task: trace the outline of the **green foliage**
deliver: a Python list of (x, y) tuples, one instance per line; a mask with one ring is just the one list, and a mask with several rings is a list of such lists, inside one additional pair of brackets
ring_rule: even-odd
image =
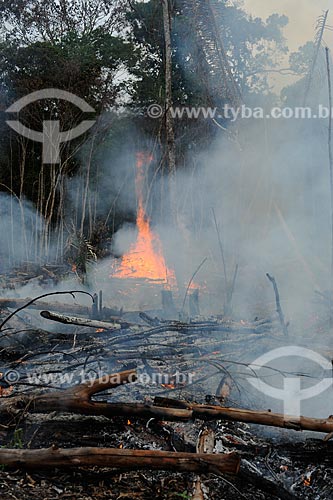
[(181, 493), (175, 493), (175, 495), (177, 498), (181, 498), (187, 500), (191, 498), (191, 497), (188, 492), (185, 491)]
[(22, 449), (23, 447), (23, 429), (21, 428), (16, 428), (14, 432), (13, 439), (10, 447)]
[[(93, 107), (98, 114), (113, 106), (124, 86), (124, 82), (120, 80), (115, 81), (118, 70), (134, 64), (137, 56), (130, 42), (97, 28), (96, 30), (82, 34), (72, 31), (57, 42), (37, 41), (29, 45), (21, 45), (16, 42), (2, 43), (0, 47), (0, 78), (1, 98), (4, 108), (17, 99), (39, 89), (52, 88), (63, 89), (81, 97)], [(40, 175), (42, 144), (26, 141), (22, 142), (20, 137), (10, 131), (5, 122), (6, 118), (3, 114), (0, 118), (0, 131), (2, 132), (0, 140), (0, 182), (6, 184), (11, 177), (11, 188), (18, 194), (22, 183), (21, 172), (19, 168), (12, 169), (11, 165), (21, 165), (24, 161), (24, 194), (37, 203), (38, 193), (36, 181)], [(43, 120), (56, 118), (61, 120), (61, 129), (66, 131), (83, 120), (82, 112), (78, 108), (65, 101), (40, 101), (26, 107), (20, 114), (21, 120), (28, 127), (35, 130), (41, 130)], [(63, 172), (71, 175), (78, 170), (80, 163), (78, 156), (72, 154), (78, 150), (86, 137), (82, 136), (78, 140), (63, 144), (62, 157), (67, 166)], [(44, 175), (46, 193), (50, 188), (51, 178), (49, 168)]]
[[(7, 128), (4, 113), (0, 117), (0, 182), (8, 185), (18, 195), (24, 195), (35, 202), (45, 219), (56, 225), (65, 212), (59, 186), (63, 179), (71, 179), (79, 173), (84, 180), (89, 165), (89, 193), (100, 186), (104, 199), (110, 200), (110, 211), (106, 219), (114, 232), (124, 219), (123, 207), (117, 201), (119, 194), (114, 187), (119, 177), (117, 160), (125, 148), (131, 151), (142, 147), (137, 143), (156, 144), (155, 152), (162, 157), (159, 173), (163, 171), (163, 150), (165, 142), (165, 129), (164, 116), (159, 120), (149, 119), (145, 112), (151, 103), (165, 104), (165, 54), (162, 5), (160, 1), (118, 0), (74, 0), (70, 2), (55, 0), (0, 0), (0, 10), (6, 31), (0, 29), (0, 98), (3, 110), (17, 99), (34, 91), (47, 88), (63, 89), (73, 93), (87, 101), (100, 117), (96, 126), (83, 137), (62, 145), (60, 166), (44, 168), (42, 176), (42, 145), (22, 138)], [(250, 16), (238, 4), (215, 0), (214, 4), (216, 25), (229, 58), (232, 73), (245, 98), (268, 92), (266, 68), (273, 68), (286, 49), (282, 31), (287, 22), (287, 17), (274, 14), (265, 21)], [(172, 2), (172, 72), (173, 100), (176, 105), (211, 107), (215, 97), (207, 86), (205, 71), (209, 63), (203, 60), (193, 16), (186, 13), (183, 0)], [(66, 101), (49, 101), (31, 104), (20, 113), (20, 118), (30, 129), (41, 130), (43, 120), (60, 119), (62, 131), (70, 129), (83, 120), (82, 112)], [(185, 166), (188, 151), (200, 150), (209, 144), (219, 129), (209, 120), (192, 120), (184, 118), (176, 122), (175, 133), (178, 167)], [(70, 229), (66, 255), (81, 269), (85, 269), (86, 263), (95, 259), (95, 252), (91, 244), (95, 222), (83, 217), (83, 227)], [(103, 171), (107, 157), (110, 193), (104, 192)], [(302, 65), (295, 56), (294, 65)], [(79, 224), (80, 216), (72, 217)], [(119, 102), (124, 108), (119, 112)], [(219, 105), (224, 104), (222, 95)], [(81, 210), (78, 201), (76, 209)]]
[(3, 22), (6, 21), (6, 25), (1, 29), (5, 30), (6, 38), (12, 41), (18, 41), (19, 43), (30, 44), (38, 40), (42, 40), (57, 43), (63, 36), (72, 31), (82, 34), (89, 34), (99, 27), (110, 34), (121, 21), (123, 11), (126, 7), (126, 0), (73, 0), (69, 1), (49, 0), (0, 0), (0, 10)]
[[(227, 1), (214, 2), (215, 22), (229, 60), (232, 73), (245, 101), (254, 96), (269, 92), (268, 76), (267, 69), (274, 68), (286, 51), (285, 40), (282, 34), (282, 30), (288, 21), (287, 17), (274, 14), (265, 21), (259, 18), (253, 18), (239, 6), (231, 6)], [(164, 116), (159, 120), (147, 120), (146, 112), (148, 105), (157, 103), (164, 108), (165, 102), (165, 65), (163, 20), (161, 3), (152, 0), (143, 2), (138, 0), (131, 2), (133, 9), (127, 13), (126, 17), (129, 24), (128, 38), (141, 55), (137, 64), (131, 67), (131, 73), (136, 77), (132, 87), (128, 89), (131, 99), (130, 105), (138, 117), (141, 116), (140, 127), (148, 136), (159, 137), (160, 142), (165, 143), (165, 121)], [(184, 0), (177, 0), (173, 2), (172, 19), (172, 89), (174, 105), (196, 107), (223, 107), (226, 102), (225, 98), (216, 96), (221, 85), (221, 75), (216, 80), (217, 92), (210, 88), (207, 82), (207, 74), (210, 69), (209, 64), (203, 57), (203, 49), (197, 35), (198, 28), (196, 24), (194, 11), (184, 9)], [(185, 166), (188, 152), (199, 151), (207, 147), (219, 130), (212, 121), (201, 118), (194, 120), (184, 117), (175, 122), (175, 132), (178, 166)], [(208, 32), (213, 27), (207, 26)]]
[[(14, 432), (13, 437), (9, 445), (4, 445), (0, 446), (0, 448), (10, 448), (23, 449), (23, 429), (21, 428), (16, 428)], [(2, 472), (6, 470), (6, 466), (7, 465), (4, 464), (0, 465), (0, 471), (2, 471)]]
[[(217, 2), (214, 10), (216, 23), (231, 65), (234, 76), (244, 93), (253, 92), (261, 92), (268, 89), (267, 77), (262, 71), (277, 64), (279, 56), (287, 51), (282, 31), (288, 21), (288, 17), (275, 14), (269, 17), (265, 22), (259, 18), (253, 18), (239, 7), (229, 5), (224, 2)], [(126, 15), (131, 28), (130, 37), (132, 42), (141, 52), (140, 65), (131, 68), (137, 79), (132, 92), (133, 103), (138, 106), (146, 106), (152, 103), (164, 103), (164, 42), (161, 4), (151, 0), (147, 2), (133, 1), (134, 9)], [(207, 105), (207, 90), (204, 82), (200, 82), (198, 75), (198, 59), (200, 55), (200, 48), (197, 44), (195, 25), (193, 25), (194, 13), (189, 20), (184, 10), (182, 0), (178, 0), (174, 3), (173, 18), (173, 94), (174, 102), (184, 105)]]
[(130, 66), (135, 62), (136, 53), (130, 43), (97, 29), (91, 33), (80, 35), (76, 32), (70, 32), (63, 38), (56, 43), (38, 41), (26, 46), (15, 45), (7, 43), (0, 48), (0, 81), (3, 89), (8, 89), (10, 98), (18, 98), (32, 91), (45, 88), (59, 88), (74, 92), (89, 102), (99, 111), (113, 103), (119, 89), (113, 78), (119, 67)]

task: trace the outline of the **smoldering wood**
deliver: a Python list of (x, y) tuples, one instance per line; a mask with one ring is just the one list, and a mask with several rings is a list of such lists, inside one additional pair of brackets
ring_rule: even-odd
[(239, 266), (237, 263), (235, 266), (233, 277), (231, 283), (228, 283), (227, 289), (226, 292), (226, 307), (225, 314), (230, 317), (231, 317), (232, 313), (232, 305), (233, 297), (235, 289), (236, 282)]
[(228, 374), (224, 374), (216, 390), (215, 396), (221, 403), (225, 403), (229, 396), (232, 390), (233, 384), (234, 386), (234, 382), (232, 379)]
[[(150, 329), (144, 331), (128, 334), (128, 338), (132, 335), (137, 339), (143, 338), (147, 338), (152, 335), (170, 332), (177, 332), (181, 334), (199, 334), (203, 332), (212, 333), (217, 332), (226, 333), (255, 334), (266, 334), (270, 331), (276, 330), (276, 326), (275, 322), (268, 320), (244, 324), (240, 322), (228, 320), (221, 321), (201, 321), (188, 323), (179, 321), (164, 321)], [(127, 333), (123, 338), (127, 338)]]
[[(113, 336), (108, 339), (108, 346), (125, 345), (128, 349), (134, 341), (133, 347), (137, 346), (137, 342), (143, 340), (149, 340), (151, 337), (175, 332), (189, 340), (192, 335), (194, 340), (203, 339), (202, 333), (208, 333), (204, 341), (206, 346), (214, 346), (210, 341), (211, 334), (218, 333), (234, 333), (230, 338), (221, 338), (216, 341), (220, 347), (225, 343), (244, 342), (245, 334), (247, 340), (251, 340), (252, 334), (254, 342), (257, 335), (261, 335), (261, 341), (270, 333), (275, 333), (279, 331), (278, 325), (277, 321), (270, 320), (263, 320), (251, 323), (236, 322), (230, 320), (198, 322), (187, 323), (178, 321), (162, 321), (155, 318), (153, 321), (149, 316), (151, 324), (157, 324), (150, 329), (144, 330), (142, 326), (119, 322), (125, 329), (120, 331), (118, 335)], [(193, 342), (190, 348), (196, 350), (196, 346)], [(177, 345), (178, 350), (182, 348)]]
[(228, 339), (221, 338), (218, 342), (218, 346), (222, 346), (226, 342), (234, 343), (238, 334), (244, 339), (237, 339), (243, 343), (245, 337), (247, 341), (252, 334), (255, 338), (259, 334), (263, 340), (269, 333), (277, 331), (275, 323), (270, 321), (246, 324), (227, 320), (229, 321), (187, 323), (175, 321), (165, 322), (161, 323), (157, 326), (147, 330), (142, 330), (135, 325), (126, 331), (120, 331), (119, 335), (111, 337), (108, 341), (108, 346), (123, 345), (129, 346), (131, 342), (137, 342), (143, 340), (147, 340), (156, 335), (166, 334), (174, 331), (188, 340), (190, 335), (196, 338), (202, 338), (202, 333), (207, 333), (207, 337), (204, 344), (208, 345), (211, 334), (218, 333), (233, 334), (232, 338)]
[(87, 327), (98, 329), (109, 330), (120, 330), (123, 326), (119, 323), (112, 323), (100, 321), (98, 320), (81, 318), (63, 315), (46, 310), (40, 312), (40, 315), (45, 319), (62, 323)]
[(199, 476), (198, 475), (195, 481), (194, 480), (193, 489), (193, 493), (191, 497), (191, 500), (204, 500), (204, 492), (203, 492), (201, 480)]
[(233, 452), (228, 454), (198, 454), (158, 451), (144, 450), (115, 449), (92, 447), (61, 449), (53, 447), (46, 449), (38, 449), (30, 450), (0, 448), (0, 464), (11, 467), (30, 468), (34, 469), (58, 467), (71, 467), (94, 466), (108, 467), (120, 469), (133, 470), (145, 469), (152, 470), (168, 470), (180, 472), (189, 472), (223, 474), (237, 474), (240, 466), (240, 459), (237, 453)]
[[(332, 432), (333, 426), (333, 416), (330, 416), (326, 419), (322, 419), (300, 416), (300, 417), (281, 414), (268, 411), (261, 411), (205, 405), (192, 404), (182, 401), (182, 411), (186, 412), (185, 408), (192, 410), (192, 419), (213, 420), (219, 420), (236, 421), (296, 430), (307, 430), (317, 432), (328, 433)], [(162, 404), (169, 409), (175, 406), (179, 412), (180, 403), (178, 399), (174, 405), (174, 399), (162, 398)], [(159, 398), (155, 398), (154, 405), (160, 405)]]
[[(90, 415), (98, 415), (100, 410), (103, 411), (101, 406), (95, 414), (91, 406), (97, 404), (90, 399), (93, 395), (106, 390), (114, 388), (127, 383), (134, 382), (137, 378), (136, 370), (129, 370), (104, 376), (91, 381), (75, 385), (67, 389), (61, 390), (57, 392), (48, 392), (41, 394), (26, 396), (23, 395), (5, 399), (0, 401), (0, 414), (4, 408), (6, 413), (11, 413), (16, 410), (25, 410), (32, 413), (40, 413), (54, 411)], [(108, 403), (97, 403), (103, 405), (105, 411)]]
[(162, 290), (161, 293), (162, 303), (162, 307), (164, 312), (167, 317), (175, 317), (176, 313), (176, 309), (173, 298), (172, 291), (168, 290)]
[(91, 308), (91, 317), (93, 320), (97, 320), (99, 319), (98, 308), (98, 295), (95, 293), (93, 296), (93, 302)]
[(268, 273), (266, 273), (266, 275), (268, 279), (272, 284), (275, 295), (276, 305), (276, 309), (284, 335), (288, 338), (288, 328), (285, 322), (283, 311), (281, 306), (279, 292), (275, 278)]
[(197, 453), (213, 453), (215, 444), (215, 434), (213, 430), (211, 429), (205, 428), (207, 429), (203, 429), (199, 436), (197, 444), (197, 450), (196, 448)]
[(175, 404), (173, 399), (163, 398), (163, 406), (159, 406), (159, 398), (155, 398), (153, 405), (138, 403), (113, 403), (92, 401), (91, 397), (98, 393), (136, 380), (136, 370), (128, 370), (123, 372), (105, 376), (94, 381), (77, 385), (64, 390), (29, 396), (24, 395), (9, 397), (0, 401), (0, 415), (12, 415), (23, 410), (33, 413), (64, 412), (88, 415), (101, 415), (109, 417), (120, 416), (129, 416), (141, 418), (154, 418), (173, 421), (210, 420), (219, 420), (236, 421), (296, 430), (305, 430), (330, 434), (333, 430), (333, 416), (323, 419), (292, 416), (265, 411), (259, 411), (208, 405), (191, 404), (186, 402), (181, 402), (182, 408), (177, 400)]
[(157, 326), (161, 324), (161, 322), (157, 317), (153, 318), (146, 313), (144, 312), (140, 312), (139, 315), (140, 318), (144, 321), (151, 326)]
[(199, 289), (195, 290), (189, 295), (189, 309), (190, 317), (200, 316), (199, 297)]
[(242, 465), (239, 472), (239, 478), (243, 480), (249, 484), (253, 484), (257, 488), (266, 493), (282, 500), (299, 500), (299, 496), (294, 495), (290, 490), (285, 488), (284, 484), (280, 481), (268, 479), (262, 473), (258, 468), (254, 468), (252, 464), (246, 460), (242, 460)]
[[(212, 454), (214, 450), (215, 442), (215, 432), (211, 429), (203, 429), (198, 438), (196, 448), (196, 454)], [(203, 490), (200, 476), (197, 476), (194, 482), (193, 487), (193, 494), (190, 500), (204, 500), (204, 494)]]

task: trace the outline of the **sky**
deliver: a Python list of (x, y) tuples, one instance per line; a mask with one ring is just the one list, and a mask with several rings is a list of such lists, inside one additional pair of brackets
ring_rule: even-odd
[[(329, 0), (243, 0), (245, 8), (254, 15), (265, 18), (274, 13), (286, 14), (289, 19), (289, 24), (284, 31), (291, 51), (295, 51), (308, 40), (313, 40), (317, 18), (321, 15), (324, 10), (332, 9), (328, 19), (328, 24), (333, 25), (333, 1)], [(328, 43), (333, 44), (333, 36), (329, 32), (324, 39)]]

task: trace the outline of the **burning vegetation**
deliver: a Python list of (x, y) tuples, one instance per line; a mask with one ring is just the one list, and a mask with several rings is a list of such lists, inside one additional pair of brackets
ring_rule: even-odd
[(120, 265), (116, 271), (112, 276), (117, 278), (144, 279), (152, 282), (158, 282), (170, 286), (175, 285), (175, 273), (167, 267), (163, 253), (162, 246), (158, 236), (151, 228), (151, 223), (146, 213), (144, 199), (144, 190), (146, 174), (147, 169), (153, 160), (152, 155), (142, 152), (136, 154), (136, 181), (135, 179), (137, 202), (137, 216), (136, 220), (137, 236), (135, 243), (131, 246), (130, 250), (122, 256)]
[[(1, 127), (0, 158), (0, 489), (3, 499), (115, 499), (128, 498), (169, 500), (274, 499), (331, 500), (333, 488), (331, 470), (333, 426), (332, 410), (333, 238), (332, 62), (330, 49), (323, 46), (331, 35), (329, 10), (319, 17), (313, 42), (302, 38), (298, 52), (291, 52), (285, 36), (288, 19), (281, 11), (265, 19), (252, 16), (241, 3), (224, 0), (69, 0), (29, 0), (1, 3), (0, 54)], [(319, 110), (321, 115), (299, 119), (290, 112), (304, 107)], [(282, 119), (273, 119), (272, 110), (280, 110)]]

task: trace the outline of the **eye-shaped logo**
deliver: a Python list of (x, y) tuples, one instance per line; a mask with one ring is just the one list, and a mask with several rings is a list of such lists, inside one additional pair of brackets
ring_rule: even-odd
[[(319, 395), (329, 388), (333, 384), (332, 377), (324, 378), (314, 386), (305, 389), (301, 389), (301, 377), (285, 377), (283, 390), (276, 388), (267, 384), (257, 377), (246, 378), (249, 383), (259, 391), (266, 395), (284, 402), (284, 414), (295, 416), (299, 418), (301, 414), (301, 401), (306, 400)], [(272, 350), (257, 358), (248, 368), (255, 373), (266, 365), (267, 368), (269, 363), (280, 358), (284, 358), (292, 356), (310, 360), (318, 364), (324, 371), (332, 370), (332, 363), (321, 355), (309, 349), (295, 346), (289, 346)]]
[[(70, 141), (82, 135), (94, 125), (95, 120), (86, 120), (74, 128), (66, 131), (60, 131), (60, 120), (43, 120), (43, 132), (32, 130), (25, 126), (18, 120), (7, 120), (6, 123), (19, 134), (29, 139), (43, 144), (43, 163), (48, 164), (56, 164), (60, 163), (60, 147), (61, 143)], [(18, 113), (26, 106), (34, 102), (45, 99), (60, 99), (65, 100), (77, 106), (83, 112), (91, 113), (96, 111), (92, 107), (79, 97), (69, 92), (63, 90), (50, 88), (34, 92), (27, 95), (17, 101), (6, 110), (7, 113)]]

